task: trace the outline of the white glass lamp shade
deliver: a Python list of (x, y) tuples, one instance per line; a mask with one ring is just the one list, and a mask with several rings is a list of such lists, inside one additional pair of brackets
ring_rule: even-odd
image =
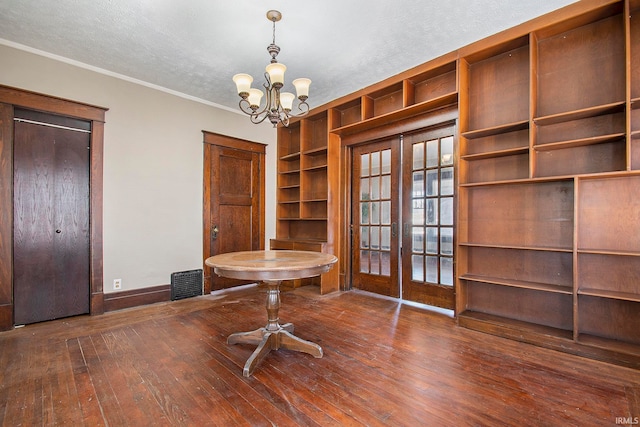
[(272, 85), (282, 87), (284, 84), (284, 74), (286, 70), (286, 65), (279, 63), (272, 63), (267, 65), (265, 69), (269, 76)]
[(264, 93), (260, 90), (255, 88), (250, 88), (252, 89), (249, 89), (248, 101), (250, 105), (251, 109), (255, 107), (256, 110), (260, 105), (261, 99)]
[(311, 80), (307, 78), (294, 79), (292, 83), (296, 89), (297, 97), (303, 101), (307, 99), (309, 95), (309, 87), (311, 83)]
[(233, 76), (233, 80), (237, 87), (238, 94), (242, 96), (242, 94), (248, 94), (251, 88), (251, 84), (253, 80), (252, 76), (245, 74), (237, 74)]
[(291, 111), (293, 106), (293, 102), (295, 98), (294, 94), (289, 92), (284, 92), (280, 94), (280, 103), (283, 109), (288, 110), (286, 111)]

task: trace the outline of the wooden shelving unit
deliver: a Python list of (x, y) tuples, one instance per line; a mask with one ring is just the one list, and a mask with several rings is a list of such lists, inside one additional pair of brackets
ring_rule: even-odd
[(457, 309), (459, 325), (522, 340), (640, 368), (640, 224), (637, 219), (640, 215), (640, 186), (638, 132), (640, 120), (637, 97), (640, 93), (640, 26), (626, 10), (639, 10), (640, 1), (610, 3), (572, 19), (534, 31), (525, 36), (462, 59), (468, 99), (461, 98), (461, 142), (458, 226), (459, 240)]
[(279, 131), (277, 242), (280, 246), (313, 245), (338, 255), (344, 288), (349, 288), (347, 246), (340, 237), (348, 238), (349, 151), (347, 145), (366, 141), (373, 130), (408, 132), (415, 123), (428, 127), (430, 114), (457, 107), (456, 169), (458, 173), (455, 228), (456, 257), (455, 262), (456, 312), (458, 325), (547, 347), (640, 368), (640, 156), (640, 0), (583, 0), (553, 13), (468, 46), (314, 110), (309, 116)]
[[(278, 128), (278, 156), (277, 223), (276, 230), (277, 238), (270, 241), (270, 249), (288, 249), (332, 252), (332, 243), (328, 238), (330, 195), (328, 184), (329, 162), (328, 125), (327, 113), (323, 112), (291, 124), (288, 128)], [(330, 292), (338, 289), (338, 272), (333, 270), (321, 277), (286, 282), (285, 285), (296, 287), (310, 283), (319, 285), (322, 293)]]

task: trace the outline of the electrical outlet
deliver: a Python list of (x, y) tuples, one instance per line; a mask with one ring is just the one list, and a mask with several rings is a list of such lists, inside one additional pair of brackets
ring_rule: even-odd
[(122, 279), (114, 279), (113, 282), (113, 289), (116, 290), (120, 290), (121, 288), (122, 283)]

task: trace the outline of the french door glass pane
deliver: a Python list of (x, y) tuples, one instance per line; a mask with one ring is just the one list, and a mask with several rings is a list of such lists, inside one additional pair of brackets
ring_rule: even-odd
[(438, 283), (438, 256), (427, 256), (425, 260), (426, 269), (425, 274), (425, 281), (432, 283)]
[(412, 280), (424, 282), (424, 276), (423, 257), (414, 255), (412, 257)]
[(361, 226), (360, 229), (360, 247), (364, 249), (368, 249), (369, 247), (369, 227), (365, 226)]
[(380, 274), (380, 258), (379, 256), (380, 252), (376, 251), (370, 251), (370, 269), (369, 273), (372, 274), (376, 275)]
[(424, 225), (424, 199), (413, 199), (412, 218), (412, 225)]
[(413, 180), (412, 197), (422, 197), (424, 194), (424, 171), (421, 170), (413, 172)]
[(432, 140), (427, 142), (427, 165), (426, 163), (427, 168), (436, 167), (439, 165), (438, 142), (438, 140)]
[(371, 200), (375, 200), (380, 199), (380, 177), (378, 176), (374, 176), (376, 177), (371, 177), (371, 187), (370, 196)]
[(438, 227), (426, 227), (426, 252), (430, 254), (438, 254)]
[(440, 243), (440, 254), (444, 255), (453, 256), (453, 227), (443, 227), (439, 229), (441, 234)]
[(371, 198), (370, 195), (370, 190), (369, 186), (370, 180), (369, 178), (362, 178), (360, 181), (360, 200), (368, 200)]
[(369, 154), (365, 154), (361, 155), (361, 172), (360, 177), (365, 177), (370, 175), (369, 168)]
[(379, 249), (379, 227), (370, 227), (370, 245), (371, 249)]
[(382, 201), (381, 204), (381, 224), (382, 224), (386, 225), (391, 224), (391, 201)]
[(446, 137), (441, 139), (441, 161), (440, 165), (442, 166), (453, 165), (453, 137)]
[(412, 227), (412, 252), (417, 253), (422, 253), (424, 250), (424, 229), (421, 227)]
[(373, 224), (379, 224), (380, 217), (379, 213), (380, 209), (380, 202), (371, 202), (370, 205), (371, 209), (370, 216), (370, 223)]
[(383, 150), (381, 154), (382, 156), (382, 164), (381, 173), (384, 174), (390, 174), (391, 172), (391, 151), (392, 150), (388, 149), (387, 150)]
[(370, 213), (370, 204), (367, 202), (361, 202), (360, 205), (361, 214), (360, 223), (363, 224), (369, 224), (370, 219), (369, 211)]
[(424, 167), (424, 143), (421, 142), (413, 145), (413, 169), (423, 169)]
[(453, 197), (440, 198), (440, 225), (453, 225), (453, 219), (454, 215), (453, 210)]
[(367, 273), (369, 273), (369, 251), (365, 250), (361, 250), (360, 253), (360, 272)]
[(386, 199), (392, 198), (391, 197), (391, 176), (389, 175), (383, 175), (382, 177), (381, 192), (381, 198)]
[(435, 170), (429, 170), (426, 172), (427, 176), (426, 187), (426, 196), (438, 196), (438, 169)]
[(383, 226), (382, 228), (381, 226), (381, 249), (385, 251), (389, 251), (391, 247), (391, 227), (387, 226)]
[(426, 199), (426, 225), (438, 225), (438, 201), (437, 197), (432, 199)]
[(441, 169), (441, 194), (446, 196), (447, 195), (454, 195), (453, 174), (453, 167), (449, 167)]
[(440, 270), (441, 274), (440, 283), (443, 285), (453, 286), (453, 259), (451, 258), (442, 257), (440, 260)]
[(371, 171), (370, 175), (374, 176), (375, 175), (379, 175), (380, 173), (380, 152), (374, 152), (370, 154), (371, 160)]

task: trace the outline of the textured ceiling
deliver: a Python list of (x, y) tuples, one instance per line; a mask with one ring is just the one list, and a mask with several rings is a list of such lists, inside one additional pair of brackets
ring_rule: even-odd
[(358, 90), (470, 43), (573, 2), (569, 0), (274, 0), (267, 2), (252, 0), (55, 0), (0, 0), (0, 43), (37, 50), (236, 110), (238, 99), (231, 77), (237, 72), (246, 72), (254, 77), (254, 88), (263, 81), (264, 66), (270, 61), (266, 48), (272, 38), (272, 23), (266, 19), (266, 10), (278, 9), (284, 17), (276, 26), (276, 42), (282, 49), (278, 59), (288, 67), (286, 75), (287, 88), (293, 91), (290, 81), (300, 76), (312, 79), (309, 104), (314, 107)]

